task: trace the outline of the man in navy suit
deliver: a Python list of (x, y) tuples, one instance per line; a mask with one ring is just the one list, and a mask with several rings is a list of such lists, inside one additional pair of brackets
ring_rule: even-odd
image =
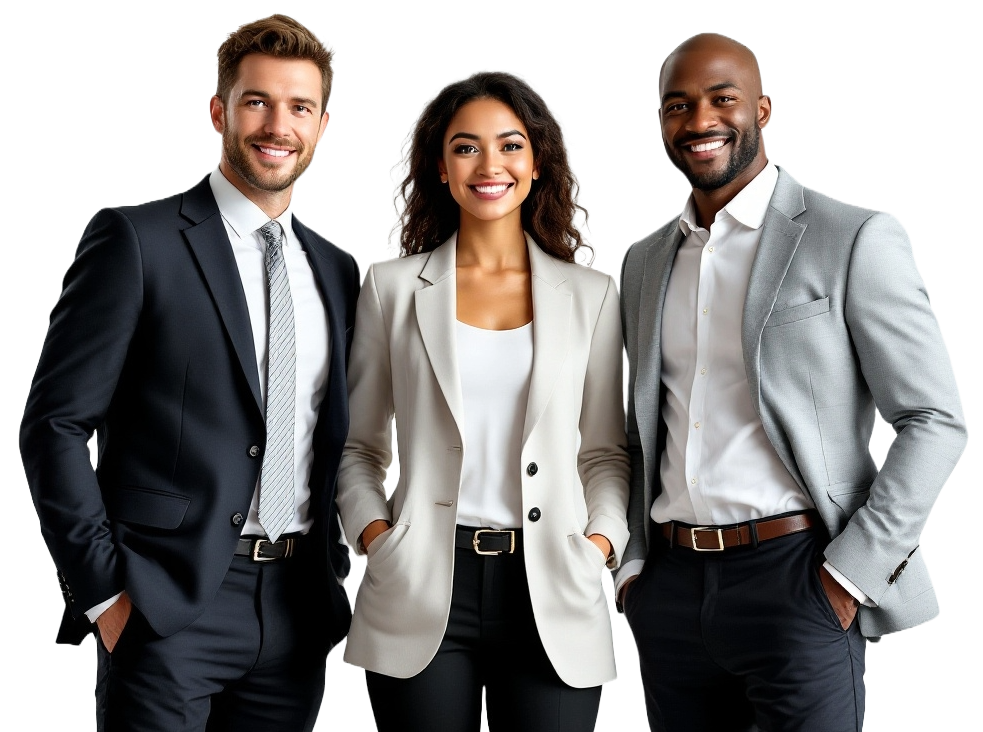
[[(57, 641), (78, 644), (92, 630), (99, 640), (98, 719), (105, 730), (311, 730), (322, 699), (326, 654), (348, 631), (351, 610), (341, 581), (350, 568), (335, 512), (334, 490), (337, 467), (348, 426), (346, 367), (359, 280), (355, 259), (301, 224), (290, 207), (293, 184), (309, 163), (329, 119), (325, 108), (332, 80), (331, 51), (292, 18), (276, 15), (238, 28), (220, 48), (218, 90), (211, 102), (211, 121), (224, 140), (219, 167), (189, 191), (158, 202), (100, 211), (86, 229), (51, 319), (21, 427), (21, 453), (45, 540), (56, 565), (67, 608)], [(268, 337), (273, 299), (288, 316), (293, 353), (274, 372), (293, 405), (277, 460), (283, 468), (282, 512), (273, 531), (262, 507), (268, 428)], [(268, 294), (268, 250), (275, 250), (287, 294)], [(98, 465), (93, 471), (87, 442), (98, 434)]]

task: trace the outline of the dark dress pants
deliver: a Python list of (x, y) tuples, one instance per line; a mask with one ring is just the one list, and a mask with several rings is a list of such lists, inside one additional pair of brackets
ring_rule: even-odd
[(327, 644), (323, 643), (323, 619), (317, 623), (316, 613), (325, 607), (312, 583), (305, 557), (297, 556), (274, 562), (254, 563), (249, 558), (236, 556), (214, 600), (194, 623), (171, 636), (161, 637), (154, 633), (136, 607), (111, 655), (97, 638), (99, 665), (96, 694), (99, 732), (182, 732), (189, 731), (281, 732), (308, 731), (313, 728), (323, 694)]
[(595, 728), (602, 687), (574, 688), (565, 684), (556, 673), (539, 639), (531, 604), (521, 548), (511, 555), (480, 556), (471, 549), (456, 549), (451, 610), (445, 635), (434, 659), (422, 672), (406, 680), (367, 671), (368, 691), (379, 732), (479, 732), (481, 724), (482, 690), (486, 696), (488, 724), (491, 732), (589, 732)]
[(697, 552), (684, 547), (671, 548), (655, 529), (651, 551), (642, 573), (628, 589), (624, 609), (637, 643), (650, 727), (661, 732), (860, 732), (864, 713), (864, 667), (865, 643), (856, 621), (844, 632), (821, 584), (818, 572), (827, 538), (814, 532), (804, 532), (762, 542), (756, 547), (739, 547), (719, 552)]

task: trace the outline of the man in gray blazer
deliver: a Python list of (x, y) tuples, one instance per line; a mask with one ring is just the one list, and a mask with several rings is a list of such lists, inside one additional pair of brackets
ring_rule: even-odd
[[(917, 545), (929, 511), (964, 447), (966, 436), (958, 394), (941, 336), (903, 229), (891, 216), (842, 204), (805, 188), (767, 160), (760, 134), (772, 111), (752, 51), (731, 39), (706, 33), (687, 40), (669, 55), (660, 71), (661, 123), (666, 152), (694, 187), (682, 216), (631, 247), (623, 261), (622, 306), (629, 371), (628, 437), (632, 464), (630, 541), (615, 583), (639, 650), (651, 729), (724, 732), (749, 729), (830, 732), (862, 729), (865, 640), (912, 626), (937, 615), (937, 602)], [(898, 434), (879, 469), (868, 451), (876, 408)]]

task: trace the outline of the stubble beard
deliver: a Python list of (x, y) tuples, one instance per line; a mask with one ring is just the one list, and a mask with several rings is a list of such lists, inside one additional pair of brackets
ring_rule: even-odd
[[(301, 142), (287, 142), (275, 138), (251, 136), (239, 141), (231, 130), (227, 129), (223, 134), (223, 148), (224, 156), (230, 167), (241, 179), (256, 189), (268, 192), (280, 192), (291, 187), (309, 165), (313, 156), (313, 148), (308, 152)], [(272, 164), (268, 166), (258, 163), (250, 156), (249, 149), (254, 145), (262, 144), (289, 146), (295, 149), (296, 162), (289, 171), (279, 172), (279, 166)]]
[(725, 167), (721, 170), (698, 173), (689, 168), (682, 154), (674, 146), (664, 141), (667, 153), (673, 163), (686, 177), (694, 189), (706, 192), (716, 190), (729, 184), (751, 165), (757, 156), (760, 145), (760, 130), (756, 125), (752, 125), (739, 136), (735, 135), (731, 138), (737, 141)]

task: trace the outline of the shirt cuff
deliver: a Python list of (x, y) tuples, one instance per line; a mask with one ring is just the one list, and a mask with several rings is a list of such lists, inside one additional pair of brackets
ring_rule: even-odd
[(876, 605), (868, 596), (827, 561), (825, 561), (823, 566), (833, 578), (839, 584), (846, 590), (862, 605), (870, 607), (876, 607)]
[(121, 591), (109, 599), (89, 609), (85, 613), (91, 623), (95, 623), (98, 617), (118, 600), (123, 593)]

